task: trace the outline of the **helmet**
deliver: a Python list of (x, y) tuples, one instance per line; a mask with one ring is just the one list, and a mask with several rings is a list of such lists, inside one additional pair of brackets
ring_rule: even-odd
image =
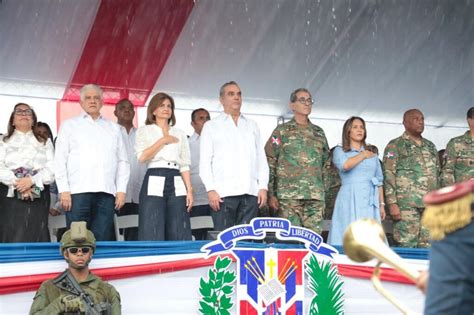
[(89, 230), (87, 228), (86, 222), (82, 221), (78, 222), (72, 222), (69, 230), (64, 233), (61, 239), (60, 252), (61, 256), (65, 248), (74, 247), (83, 247), (88, 246), (92, 248), (93, 252), (95, 252), (96, 246), (96, 240), (93, 233)]

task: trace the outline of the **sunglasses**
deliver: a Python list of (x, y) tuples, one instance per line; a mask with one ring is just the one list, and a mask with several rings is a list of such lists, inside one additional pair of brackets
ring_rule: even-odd
[(86, 254), (90, 252), (91, 250), (91, 248), (89, 247), (70, 247), (69, 249), (68, 247), (68, 252), (72, 254), (77, 254), (79, 250), (81, 253)]

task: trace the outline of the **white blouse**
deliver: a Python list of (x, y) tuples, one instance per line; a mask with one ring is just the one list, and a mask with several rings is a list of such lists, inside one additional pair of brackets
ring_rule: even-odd
[(10, 187), (7, 197), (14, 197), (14, 184), (17, 179), (13, 171), (18, 168), (23, 167), (38, 172), (32, 178), (33, 184), (43, 190), (45, 184), (51, 184), (54, 180), (54, 149), (51, 141), (48, 139), (46, 144), (40, 143), (35, 137), (32, 131), (24, 133), (16, 129), (10, 138), (6, 142), (0, 139), (0, 182)]
[[(178, 143), (174, 143), (163, 146), (149, 162), (155, 162), (164, 161), (179, 164), (180, 172), (189, 171), (191, 162), (190, 157), (190, 150), (186, 134), (181, 130), (174, 127), (170, 127), (169, 134), (179, 139)], [(137, 131), (135, 149), (138, 159), (143, 152), (161, 138), (164, 136), (161, 128), (155, 124), (140, 126)]]

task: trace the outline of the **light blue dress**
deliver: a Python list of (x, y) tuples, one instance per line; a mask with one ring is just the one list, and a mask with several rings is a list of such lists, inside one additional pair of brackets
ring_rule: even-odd
[(329, 244), (336, 245), (342, 245), (344, 233), (349, 224), (359, 219), (366, 218), (372, 218), (380, 222), (379, 199), (378, 187), (383, 184), (383, 177), (380, 162), (376, 154), (372, 158), (366, 159), (348, 171), (343, 171), (343, 166), (348, 159), (360, 153), (362, 151), (351, 148), (349, 152), (344, 152), (341, 146), (337, 146), (333, 153), (333, 162), (338, 169), (341, 180), (341, 186), (336, 199), (328, 241)]

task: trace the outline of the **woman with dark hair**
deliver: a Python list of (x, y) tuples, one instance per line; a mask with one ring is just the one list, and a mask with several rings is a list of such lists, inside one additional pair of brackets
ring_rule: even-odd
[[(57, 186), (55, 182), (54, 182), (49, 185), (50, 195), (50, 200), (49, 213), (53, 216), (57, 216), (64, 212), (61, 207), (58, 197), (58, 191)], [(36, 128), (38, 135), (44, 139), (44, 141), (50, 140), (54, 146), (55, 142), (53, 136), (52, 131), (50, 127), (47, 123), (43, 122), (38, 122)], [(58, 235), (63, 233), (66, 229), (59, 229), (61, 230), (65, 230), (61, 233), (58, 232)], [(60, 237), (57, 238), (60, 239)]]
[(158, 93), (151, 100), (147, 110), (145, 125), (137, 129), (135, 149), (139, 162), (149, 164), (140, 192), (139, 213), (139, 240), (191, 240), (191, 234), (189, 214), (193, 203), (193, 199), (190, 176), (190, 150), (186, 135), (183, 131), (174, 127), (176, 121), (174, 113), (174, 101), (172, 97), (164, 93)]
[(52, 144), (50, 140), (46, 140), (39, 136), (36, 129), (37, 119), (35, 112), (28, 104), (20, 103), (15, 105), (9, 120), (7, 133), (0, 142), (0, 242), (44, 242), (49, 241), (48, 222), (48, 214), (50, 197), (48, 184), (54, 182), (53, 163), (54, 153)]
[(51, 128), (50, 127), (47, 123), (42, 122), (38, 122), (37, 125), (37, 131), (38, 135), (44, 139), (46, 142), (49, 138), (54, 145), (54, 140)]
[(379, 222), (385, 218), (383, 187), (382, 188), (383, 179), (382, 170), (377, 155), (367, 149), (368, 146), (365, 141), (367, 136), (365, 121), (359, 117), (351, 117), (344, 123), (342, 138), (342, 146), (337, 146), (334, 151), (333, 162), (338, 169), (341, 180), (341, 186), (336, 199), (329, 236), (328, 243), (335, 245), (342, 245), (344, 231), (350, 223), (363, 218), (372, 218), (378, 220)]

